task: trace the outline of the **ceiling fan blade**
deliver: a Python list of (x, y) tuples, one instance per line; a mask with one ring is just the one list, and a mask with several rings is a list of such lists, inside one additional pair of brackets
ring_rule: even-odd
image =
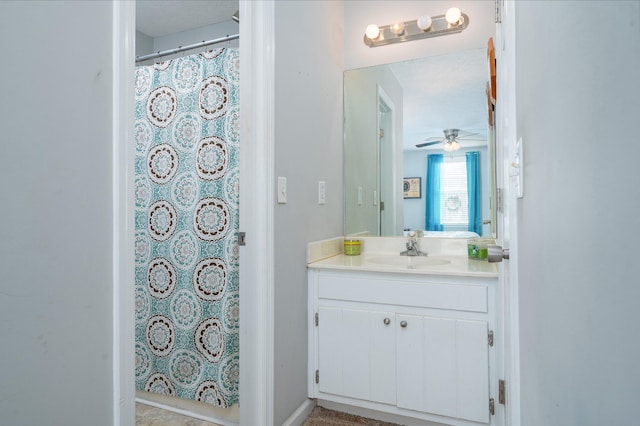
[(440, 139), (439, 141), (429, 142), (425, 142), (418, 144), (414, 145), (419, 148), (421, 147), (424, 147), (433, 145), (438, 144), (443, 142)]
[(471, 132), (462, 130), (458, 130), (458, 133), (456, 139), (465, 138), (472, 136), (475, 136), (481, 134), (478, 132)]
[(487, 142), (488, 139), (486, 138), (457, 138), (458, 141), (465, 142)]
[(423, 142), (429, 142), (436, 141), (440, 142), (444, 140), (443, 139), (442, 137), (430, 137), (425, 139), (424, 138)]

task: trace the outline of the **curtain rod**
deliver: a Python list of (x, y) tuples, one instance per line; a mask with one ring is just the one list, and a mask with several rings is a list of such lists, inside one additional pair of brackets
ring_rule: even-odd
[(137, 63), (152, 59), (155, 59), (160, 57), (178, 53), (185, 51), (207, 46), (231, 40), (237, 39), (241, 36), (238, 34), (233, 35), (229, 35), (222, 37), (185, 46), (180, 46), (176, 48), (145, 55), (137, 56), (135, 62)]

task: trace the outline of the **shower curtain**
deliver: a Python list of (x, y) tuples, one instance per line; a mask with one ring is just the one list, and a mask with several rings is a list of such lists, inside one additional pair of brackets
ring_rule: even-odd
[(237, 240), (239, 185), (239, 55), (237, 49), (222, 48), (136, 69), (135, 140), (135, 304), (136, 312), (135, 377), (137, 389), (209, 403), (219, 407), (227, 407), (238, 402), (239, 366), (239, 293)]

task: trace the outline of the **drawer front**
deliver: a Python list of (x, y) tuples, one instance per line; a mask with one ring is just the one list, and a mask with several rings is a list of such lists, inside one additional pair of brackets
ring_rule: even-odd
[(409, 306), (475, 312), (488, 313), (488, 289), (486, 285), (475, 285), (429, 282), (418, 282), (384, 279), (359, 278), (340, 276), (331, 276), (319, 275), (318, 280), (318, 298), (323, 299), (328, 299)]

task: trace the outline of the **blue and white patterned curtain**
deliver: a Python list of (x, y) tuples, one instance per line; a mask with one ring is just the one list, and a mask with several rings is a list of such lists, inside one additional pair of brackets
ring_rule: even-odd
[(220, 407), (226, 407), (238, 402), (239, 366), (239, 293), (237, 240), (239, 187), (239, 54), (237, 49), (224, 48), (136, 69), (135, 176), (136, 329), (135, 364), (137, 389), (210, 403)]

